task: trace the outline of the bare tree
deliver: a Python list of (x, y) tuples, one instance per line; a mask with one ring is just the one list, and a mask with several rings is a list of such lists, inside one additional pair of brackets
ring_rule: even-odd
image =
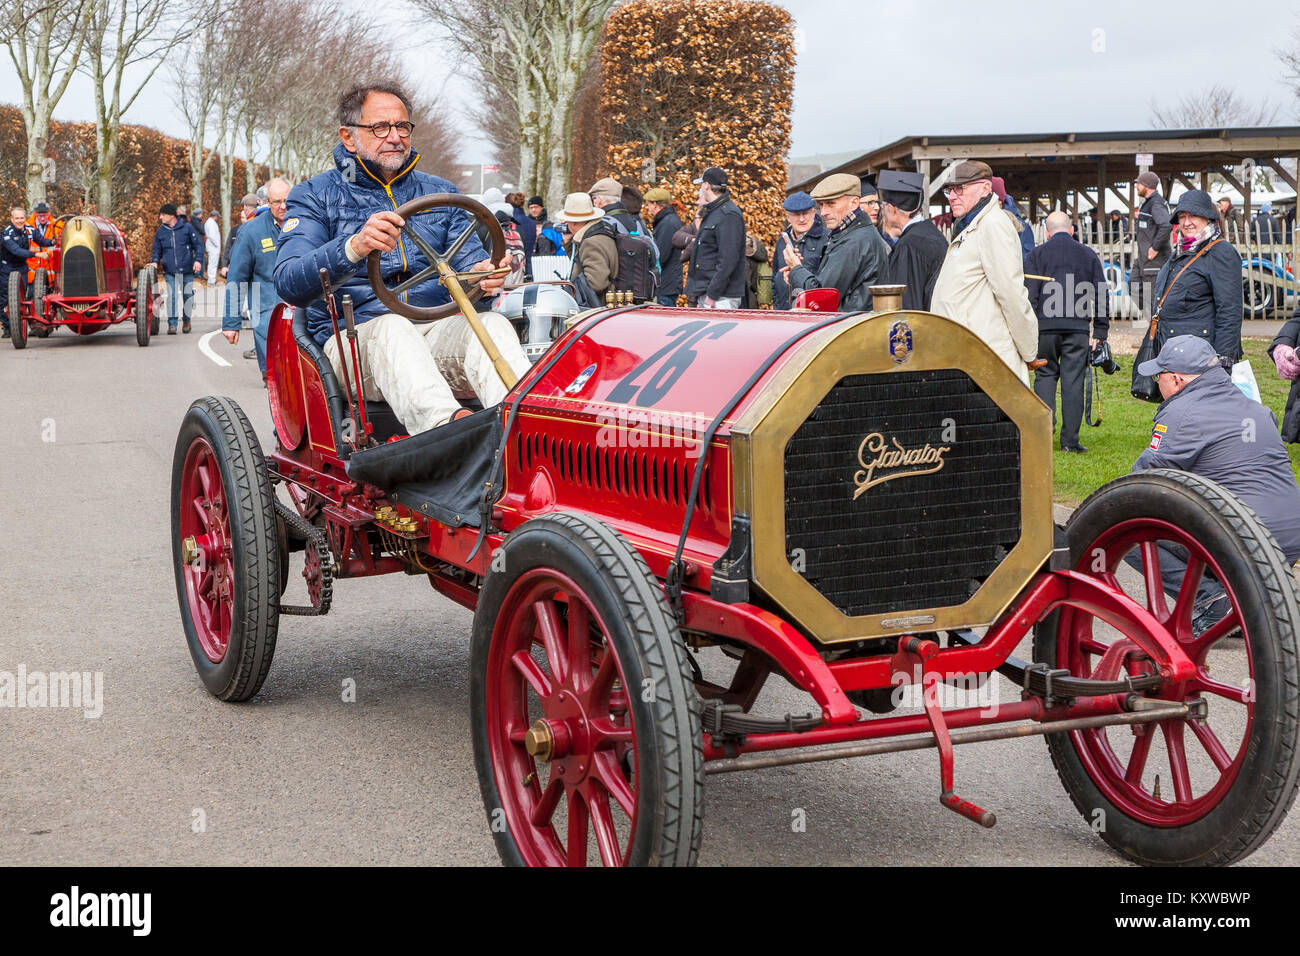
[(27, 202), (30, 206), (46, 198), (43, 163), (52, 113), (64, 94), (84, 49), (90, 0), (13, 0), (9, 7), (9, 31), (6, 44), (22, 89), (21, 109), (27, 136), (27, 167), (25, 173)]
[(172, 101), (179, 113), (185, 118), (189, 135), (187, 155), (191, 178), (191, 207), (202, 208), (202, 185), (216, 153), (207, 147), (210, 125), (215, 106), (217, 81), (224, 65), (220, 62), (219, 22), (215, 17), (207, 19), (201, 29), (191, 37), (189, 43), (174, 50), (171, 60)]
[[(98, 189), (98, 204), (101, 215), (112, 215), (114, 169), (117, 155), (122, 117), (157, 73), (172, 51), (183, 46), (201, 25), (195, 18), (208, 16), (213, 8), (187, 4), (179, 0), (92, 0), (87, 28), (86, 56), (83, 68), (91, 78), (95, 106)], [(132, 72), (133, 80), (127, 80), (127, 72)]]
[[(1297, 14), (1297, 25), (1293, 26), (1290, 35), (1290, 46), (1282, 48), (1277, 48), (1274, 52), (1283, 69), (1284, 77), (1296, 99), (1300, 102), (1300, 14)], [(1293, 115), (1300, 117), (1300, 103), (1293, 104)]]
[(1157, 127), (1187, 129), (1216, 129), (1270, 125), (1276, 121), (1280, 107), (1265, 101), (1253, 104), (1240, 97), (1229, 88), (1216, 84), (1204, 89), (1185, 94), (1174, 104), (1161, 106), (1153, 100), (1150, 105), (1153, 121)]
[(576, 93), (600, 35), (605, 17), (617, 0), (409, 0), (415, 8), (439, 27), (451, 47), (475, 65), (486, 88), (495, 89), (510, 107), (519, 145), (519, 184), (524, 190), (539, 192), (553, 205), (568, 191)]

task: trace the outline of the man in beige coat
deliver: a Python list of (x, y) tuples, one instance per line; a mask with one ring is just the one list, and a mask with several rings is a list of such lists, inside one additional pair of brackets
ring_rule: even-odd
[(931, 310), (969, 328), (1008, 364), (1025, 385), (1029, 386), (1029, 364), (1038, 358), (1038, 325), (1025, 288), (1021, 244), (1013, 226), (992, 194), (992, 169), (978, 160), (959, 163), (944, 191), (953, 210), (954, 222), (949, 248), (934, 287)]

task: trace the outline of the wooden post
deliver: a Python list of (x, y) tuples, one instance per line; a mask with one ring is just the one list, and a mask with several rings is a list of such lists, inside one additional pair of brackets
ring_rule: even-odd
[(1202, 169), (1199, 176), (1200, 188), (1202, 191), (1209, 192), (1209, 174), (1207, 170)]
[(928, 159), (916, 160), (916, 166), (923, 178), (923, 190), (922, 194), (924, 203), (923, 212), (927, 220), (930, 216), (930, 190), (932, 179), (931, 173), (932, 167), (932, 161)]

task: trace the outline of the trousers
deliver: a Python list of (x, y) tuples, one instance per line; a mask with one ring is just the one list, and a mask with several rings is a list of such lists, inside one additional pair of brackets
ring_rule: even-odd
[[(445, 424), (461, 406), (457, 398), (477, 397), (485, 408), (501, 403), (508, 391), (465, 317), (460, 314), (419, 326), (400, 316), (388, 313), (356, 325), (364, 397), (370, 401), (385, 400), (411, 435)], [(488, 312), (479, 315), (493, 342), (516, 375), (521, 377), (531, 367), (512, 324), (500, 314)], [(341, 384), (344, 380), (335, 338), (329, 338), (323, 348)], [(351, 370), (350, 348), (345, 340), (344, 347)]]
[(1089, 339), (1087, 333), (1039, 333), (1038, 358), (1047, 360), (1047, 365), (1035, 371), (1034, 391), (1053, 411), (1055, 425), (1056, 390), (1059, 379), (1061, 394), (1061, 420), (1060, 443), (1062, 447), (1079, 446), (1079, 434), (1084, 402), (1084, 380), (1089, 352)]
[(178, 322), (183, 318), (188, 322), (194, 312), (194, 275), (176, 274), (167, 273), (166, 278), (167, 319), (169, 328), (176, 328)]

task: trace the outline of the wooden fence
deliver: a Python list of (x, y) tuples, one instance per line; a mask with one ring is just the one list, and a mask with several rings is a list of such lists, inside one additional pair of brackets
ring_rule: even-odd
[[(1257, 221), (1249, 223), (1231, 221), (1225, 224), (1224, 235), (1242, 259), (1242, 297), (1244, 318), (1276, 321), (1288, 319), (1300, 304), (1295, 268), (1300, 236), (1285, 223), (1275, 220), (1270, 224)], [(1099, 230), (1081, 222), (1076, 227), (1076, 238), (1095, 251), (1103, 262), (1111, 292), (1112, 314), (1118, 317), (1139, 318), (1139, 311), (1127, 285), (1130, 271), (1137, 258), (1137, 245), (1128, 232), (1115, 233), (1107, 221)], [(1044, 226), (1040, 223), (1033, 226), (1036, 243), (1045, 241)]]

